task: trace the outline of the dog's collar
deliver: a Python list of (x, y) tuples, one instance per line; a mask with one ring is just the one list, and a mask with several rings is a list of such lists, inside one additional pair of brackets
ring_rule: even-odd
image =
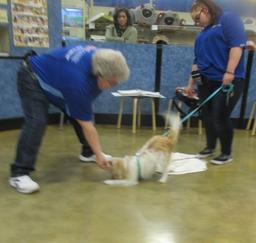
[(137, 172), (137, 177), (140, 181), (142, 179), (141, 172), (140, 158), (140, 154), (138, 153), (137, 152), (135, 156), (136, 158)]

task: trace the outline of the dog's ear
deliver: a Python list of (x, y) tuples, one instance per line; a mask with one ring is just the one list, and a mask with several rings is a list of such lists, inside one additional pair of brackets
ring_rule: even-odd
[(115, 159), (117, 160), (113, 160), (112, 173), (113, 179), (125, 179), (126, 177), (126, 170), (124, 164), (123, 159)]
[(109, 160), (108, 161), (112, 168), (116, 163), (119, 163), (117, 162), (123, 159), (120, 157), (113, 157), (111, 158), (113, 159)]

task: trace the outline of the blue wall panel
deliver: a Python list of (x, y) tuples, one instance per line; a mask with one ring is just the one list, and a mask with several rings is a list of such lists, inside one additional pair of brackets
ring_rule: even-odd
[[(113, 97), (110, 91), (115, 91), (119, 89), (143, 89), (153, 91), (154, 89), (156, 57), (156, 45), (131, 45), (112, 43), (88, 42), (80, 42), (80, 44), (93, 44), (99, 47), (107, 47), (121, 51), (127, 59), (128, 64), (131, 70), (131, 75), (128, 81), (115, 87), (111, 90), (106, 90), (95, 102), (95, 113), (116, 114), (118, 113), (119, 105), (119, 98)], [(160, 92), (168, 98), (173, 97), (176, 86), (186, 86), (189, 76), (193, 59), (193, 47), (189, 46), (180, 46), (170, 45), (168, 46), (163, 46), (161, 83)], [(16, 72), (20, 61), (2, 59), (0, 62), (1, 77), (0, 78), (0, 119), (19, 117), (22, 117), (22, 115), (19, 98), (16, 89)], [(255, 65), (256, 61), (256, 57), (254, 57), (254, 63), (252, 71), (246, 115), (247, 118), (252, 107), (252, 103), (256, 98), (256, 69)], [(142, 100), (142, 114), (151, 114), (150, 106), (147, 100)], [(166, 112), (168, 99), (160, 99), (159, 114)], [(131, 113), (132, 109), (132, 103), (130, 98), (126, 104), (125, 109), (125, 113)], [(239, 103), (231, 117), (239, 117), (240, 105)], [(77, 44), (77, 42), (68, 42), (68, 44)]]
[(20, 102), (17, 91), (16, 80), (16, 74), (20, 61), (8, 60), (0, 60), (1, 79), (0, 80), (0, 117), (1, 119), (18, 117), (22, 117), (23, 115), (21, 109)]
[(180, 86), (184, 86), (187, 84), (188, 80), (191, 70), (191, 66), (193, 62), (193, 47), (189, 46), (182, 45), (178, 46), (172, 45), (163, 46), (162, 58), (161, 77), (161, 86), (160, 93), (164, 95), (168, 99), (160, 99), (159, 113), (164, 113), (167, 109), (169, 98), (173, 97), (175, 92), (176, 87)]
[[(120, 50), (126, 58), (131, 72), (130, 77), (128, 81), (122, 84), (115, 87), (111, 90), (106, 92), (96, 100), (95, 107), (95, 111), (98, 113), (118, 113), (119, 105), (119, 98), (113, 97), (109, 92), (120, 89), (141, 89), (145, 90), (154, 91), (155, 76), (156, 56), (156, 45), (133, 45), (113, 44), (108, 46), (109, 47), (115, 49)], [(151, 108), (150, 104), (148, 100), (142, 100), (141, 105), (141, 110), (142, 114), (151, 114)], [(127, 99), (125, 108), (123, 113), (132, 113), (132, 99)]]

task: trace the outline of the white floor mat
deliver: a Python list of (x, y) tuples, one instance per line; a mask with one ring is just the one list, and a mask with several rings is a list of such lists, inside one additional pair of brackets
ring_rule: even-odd
[(177, 175), (182, 174), (199, 172), (207, 170), (207, 162), (203, 160), (196, 158), (196, 155), (187, 154), (181, 153), (172, 153), (172, 158), (171, 156), (172, 162), (169, 168), (169, 175)]

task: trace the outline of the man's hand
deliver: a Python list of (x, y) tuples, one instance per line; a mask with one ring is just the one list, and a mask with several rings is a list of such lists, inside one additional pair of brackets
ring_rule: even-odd
[(110, 163), (106, 160), (105, 156), (101, 153), (98, 155), (96, 155), (96, 162), (99, 167), (105, 170), (110, 170), (111, 168), (111, 167)]
[(86, 139), (94, 153), (96, 157), (96, 162), (99, 167), (105, 170), (109, 170), (111, 167), (109, 163), (107, 161), (103, 153), (101, 148), (99, 139), (98, 134), (96, 129), (91, 121), (85, 121), (77, 120), (81, 127), (82, 127), (83, 133)]

